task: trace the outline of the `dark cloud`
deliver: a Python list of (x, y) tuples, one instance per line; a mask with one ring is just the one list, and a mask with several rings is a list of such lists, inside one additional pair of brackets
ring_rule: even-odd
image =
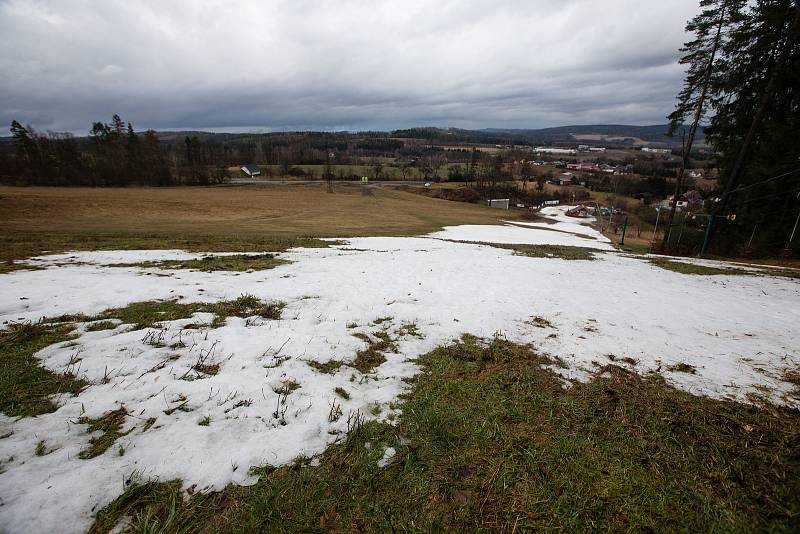
[(237, 0), (103, 0), (0, 0), (0, 125), (16, 119), (39, 128), (85, 132), (91, 122), (118, 113), (140, 128), (277, 129), (380, 129), (425, 125), (469, 127), (540, 127), (570, 123), (659, 123), (670, 110), (684, 74), (676, 62), (686, 20), (696, 11), (696, 0), (647, 1), (623, 0), (511, 0), (477, 1), (415, 0), (389, 1), (361, 0)]

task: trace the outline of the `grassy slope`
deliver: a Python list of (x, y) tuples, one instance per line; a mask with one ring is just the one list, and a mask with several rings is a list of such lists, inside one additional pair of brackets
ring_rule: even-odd
[(280, 251), (289, 246), (313, 244), (306, 236), (341, 237), (376, 235), (411, 235), (434, 231), (445, 225), (472, 223), (494, 223), (498, 213), (480, 206), (444, 201), (382, 188), (371, 188), (372, 195), (362, 195), (360, 187), (337, 185), (335, 194), (327, 193), (324, 186), (309, 186), (219, 187), (195, 188), (30, 188), (0, 187), (0, 262), (29, 256), (47, 250), (134, 248), (183, 248), (206, 251)]
[[(134, 486), (98, 514), (94, 532), (107, 532), (125, 515), (133, 515), (132, 531), (272, 532), (513, 531), (581, 531), (585, 530), (723, 532), (761, 530), (792, 531), (800, 516), (800, 417), (797, 412), (704, 399), (673, 389), (658, 377), (641, 378), (617, 367), (607, 367), (591, 382), (564, 389), (559, 378), (544, 366), (553, 364), (529, 349), (496, 339), (487, 348), (466, 337), (464, 342), (433, 351), (419, 359), (423, 367), (403, 405), (403, 414), (396, 426), (372, 422), (354, 429), (345, 441), (329, 448), (314, 468), (302, 457), (292, 467), (258, 469), (259, 483), (249, 487), (230, 487), (221, 492), (181, 499), (178, 481)], [(387, 445), (398, 451), (387, 467), (377, 467)]]

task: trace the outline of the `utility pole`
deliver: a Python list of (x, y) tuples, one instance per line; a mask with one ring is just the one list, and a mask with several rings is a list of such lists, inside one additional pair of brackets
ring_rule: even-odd
[(622, 237), (621, 238), (620, 245), (624, 247), (624, 244), (625, 236), (628, 224), (628, 215), (626, 214), (623, 225)]
[(676, 185), (667, 225), (668, 231), (665, 233), (663, 242), (664, 246), (668, 245), (669, 235), (672, 227), (677, 206), (678, 199), (681, 193), (685, 171), (688, 165), (695, 136), (702, 114), (704, 104), (710, 84), (715, 59), (721, 38), (721, 31), (724, 24), (728, 1), (722, 5), (716, 33), (709, 61), (704, 76), (703, 85), (697, 103), (693, 118), (686, 141), (683, 145), (682, 162), (676, 181)]
[(327, 193), (334, 193), (333, 180), (333, 175), (330, 163), (330, 150), (326, 145), (326, 157), (325, 172), (327, 184)]
[(660, 217), (661, 208), (660, 206), (656, 209), (657, 213), (657, 216), (653, 232), (653, 238), (651, 241), (650, 252), (652, 252), (652, 245), (656, 238), (659, 221)]

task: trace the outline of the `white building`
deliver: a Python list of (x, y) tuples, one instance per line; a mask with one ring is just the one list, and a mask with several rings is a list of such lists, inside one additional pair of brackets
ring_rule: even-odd
[(537, 147), (533, 150), (538, 153), (558, 154), (563, 155), (573, 155), (578, 152), (574, 149), (570, 149), (550, 147)]
[(260, 169), (257, 165), (253, 164), (249, 164), (241, 167), (241, 170), (250, 177), (253, 177), (261, 175)]

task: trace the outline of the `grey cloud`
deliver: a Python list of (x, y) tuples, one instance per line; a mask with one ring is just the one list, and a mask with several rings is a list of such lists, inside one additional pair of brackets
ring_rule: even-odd
[(683, 73), (677, 62), (685, 21), (697, 11), (696, 0), (609, 0), (405, 1), (324, 0), (103, 0), (0, 0), (0, 129), (16, 119), (41, 128), (85, 132), (93, 120), (106, 120), (116, 112), (139, 128), (277, 129), (396, 128), (423, 125), (474, 127), (539, 127), (578, 122), (657, 123), (671, 110)]

